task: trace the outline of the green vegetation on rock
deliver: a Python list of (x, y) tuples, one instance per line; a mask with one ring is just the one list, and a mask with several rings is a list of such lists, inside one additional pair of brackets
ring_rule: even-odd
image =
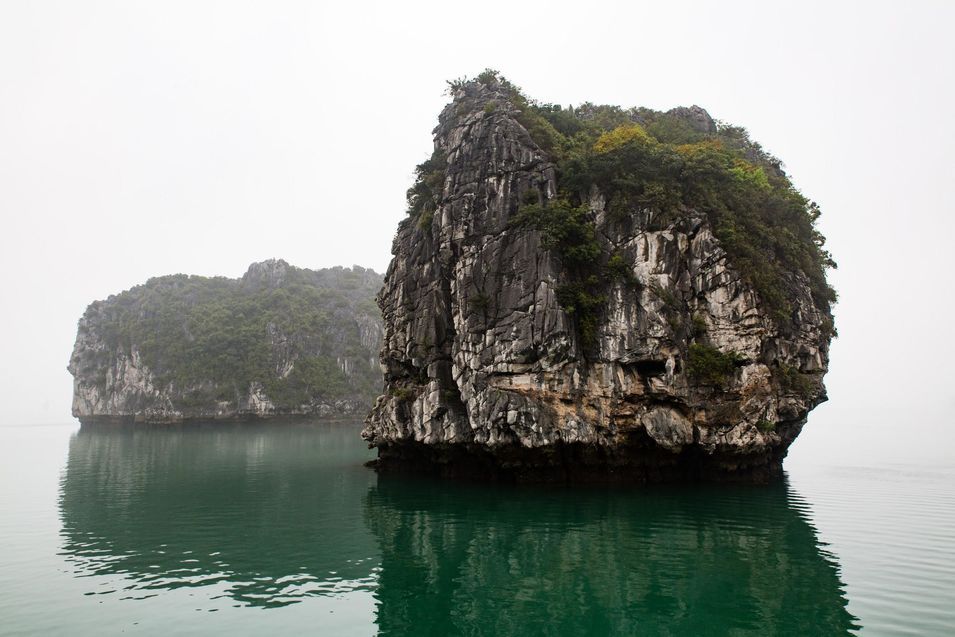
[(430, 158), (416, 167), (415, 172), (416, 178), (414, 184), (407, 192), (408, 214), (418, 218), (418, 226), (422, 229), (429, 227), (435, 210), (439, 204), (446, 173), (447, 162), (445, 154), (439, 150), (435, 150)]
[(381, 284), (381, 275), (358, 267), (313, 271), (291, 267), (278, 260), (253, 265), (241, 280), (180, 275), (159, 277), (91, 306), (86, 318), (107, 347), (95, 363), (97, 382), (104, 383), (109, 364), (137, 352), (141, 364), (152, 372), (157, 388), (162, 389), (182, 408), (195, 408), (219, 401), (236, 401), (258, 383), (275, 406), (290, 409), (315, 400), (370, 399), (380, 390), (381, 378), (377, 363), (377, 331), (369, 342), (362, 342), (362, 322), (378, 331), (381, 318), (373, 299)]
[[(589, 221), (587, 206), (573, 206), (565, 200), (558, 200), (547, 206), (537, 203), (522, 206), (512, 223), (516, 225), (532, 227), (541, 233), (543, 247), (557, 253), (567, 273), (567, 281), (557, 289), (557, 296), (562, 308), (575, 319), (584, 347), (591, 348), (596, 340), (598, 314), (606, 298), (598, 291), (602, 288), (601, 266), (603, 254), (602, 248), (596, 237), (594, 225)], [(608, 258), (608, 268), (620, 270), (620, 264), (615, 262), (610, 266)]]
[(807, 397), (812, 395), (815, 388), (815, 384), (809, 375), (801, 373), (798, 368), (788, 365), (784, 363), (780, 363), (775, 374), (783, 390), (792, 392), (801, 397)]
[(734, 353), (726, 354), (711, 346), (694, 342), (688, 347), (687, 369), (690, 376), (701, 382), (718, 387), (724, 386), (734, 373), (739, 357)]
[[(519, 112), (517, 118), (540, 147), (558, 167), (558, 201), (546, 203), (555, 219), (549, 222), (539, 209), (524, 212), (525, 219), (555, 237), (555, 246), (575, 251), (582, 244), (568, 245), (560, 234), (566, 227), (570, 239), (581, 234), (580, 223), (594, 224), (586, 208), (592, 188), (596, 186), (606, 199), (609, 216), (622, 222), (638, 211), (650, 210), (653, 228), (663, 228), (693, 211), (705, 214), (732, 264), (753, 286), (782, 330), (791, 327), (795, 297), (798, 292), (797, 275), (806, 276), (815, 304), (828, 316), (837, 294), (826, 280), (826, 269), (836, 267), (815, 224), (821, 211), (798, 191), (782, 169), (781, 162), (761, 149), (742, 128), (711, 121), (701, 109), (678, 109), (662, 113), (643, 108), (630, 109), (586, 103), (575, 108), (535, 102), (490, 68), (477, 77), (477, 81), (502, 88)], [(574, 256), (561, 252), (572, 270)], [(463, 85), (463, 79), (450, 83), (453, 90)]]

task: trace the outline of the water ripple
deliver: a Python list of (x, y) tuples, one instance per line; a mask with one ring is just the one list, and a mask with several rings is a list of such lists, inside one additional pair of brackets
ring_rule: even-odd
[[(28, 498), (16, 500), (20, 483), (0, 483), (0, 503), (16, 514), (0, 517), (0, 530), (9, 549), (0, 569), (0, 633), (100, 634), (104, 627), (150, 633), (297, 633), (321, 627), (329, 633), (516, 635), (547, 634), (615, 635), (955, 635), (955, 554), (954, 471), (923, 468), (803, 468), (791, 471), (789, 483), (765, 487), (721, 486), (577, 489), (464, 484), (378, 476), (361, 465), (369, 455), (351, 426), (304, 425), (150, 430), (83, 430), (72, 438), (59, 484), (35, 498), (57, 498), (53, 514)], [(49, 441), (40, 437), (35, 447), (17, 452), (41, 459)]]

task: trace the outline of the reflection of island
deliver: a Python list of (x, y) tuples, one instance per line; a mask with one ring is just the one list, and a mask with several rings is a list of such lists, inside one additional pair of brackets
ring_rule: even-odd
[(377, 591), (379, 628), (382, 634), (599, 635), (844, 635), (855, 627), (833, 558), (823, 551), (798, 499), (784, 484), (766, 488), (667, 488), (639, 490), (591, 490), (509, 489), (439, 484), (381, 476), (377, 487), (367, 492), (366, 517), (381, 546), (382, 564)]
[(370, 455), (357, 441), (356, 425), (271, 424), (267, 426), (214, 426), (180, 429), (84, 428), (72, 439), (61, 494), (63, 551), (79, 575), (122, 576), (124, 592), (133, 598), (184, 586), (214, 586), (244, 605), (281, 606), (305, 597), (373, 587), (378, 560), (374, 541), (362, 521), (361, 503), (376, 476), (361, 465)]

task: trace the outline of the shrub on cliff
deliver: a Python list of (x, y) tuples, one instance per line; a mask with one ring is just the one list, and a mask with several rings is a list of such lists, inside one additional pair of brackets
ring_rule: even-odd
[[(596, 238), (594, 225), (589, 221), (589, 211), (586, 206), (573, 206), (565, 200), (556, 200), (546, 205), (537, 203), (522, 206), (512, 221), (514, 225), (534, 228), (540, 233), (543, 247), (556, 253), (567, 272), (567, 281), (557, 289), (557, 297), (563, 308), (575, 321), (584, 347), (589, 348), (595, 344), (598, 314), (606, 298), (598, 292), (602, 287), (601, 267), (603, 252), (600, 242)], [(620, 268), (616, 262), (613, 267)]]
[(430, 226), (430, 218), (439, 203), (446, 173), (446, 158), (443, 152), (439, 150), (435, 150), (430, 158), (416, 167), (415, 172), (415, 182), (407, 192), (408, 214), (414, 217), (422, 215), (428, 215), (429, 221), (427, 225)]
[(687, 363), (687, 370), (691, 377), (704, 383), (719, 387), (724, 386), (734, 373), (736, 365), (739, 360), (738, 356), (732, 353), (726, 354), (711, 346), (698, 343), (689, 345)]

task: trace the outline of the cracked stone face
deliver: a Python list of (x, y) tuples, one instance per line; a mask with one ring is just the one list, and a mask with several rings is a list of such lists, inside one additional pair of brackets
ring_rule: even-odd
[[(558, 259), (542, 246), (538, 231), (510, 223), (527, 191), (535, 191), (545, 199), (557, 195), (556, 168), (515, 117), (516, 109), (502, 88), (473, 81), (460, 89), (440, 116), (434, 144), (448, 159), (438, 204), (429, 226), (409, 217), (400, 224), (393, 246), (393, 258), (378, 298), (385, 330), (381, 358), (386, 388), (366, 422), (362, 435), (382, 457), (426, 446), (428, 451), (506, 453), (520, 463), (519, 449), (545, 451), (567, 445), (586, 445), (623, 466), (634, 448), (650, 451), (662, 461), (709, 458), (729, 473), (749, 466), (778, 467), (810, 410), (826, 398), (822, 379), (827, 369), (829, 337), (823, 312), (814, 304), (805, 276), (793, 272), (795, 329), (780, 330), (750, 284), (730, 264), (705, 215), (689, 210), (664, 228), (652, 223), (652, 212), (637, 209), (623, 222), (609, 218), (604, 195), (593, 189), (588, 206), (601, 244), (624, 259), (633, 281), (611, 283), (600, 315), (595, 347), (585, 353), (573, 323), (556, 298), (562, 275)], [(704, 327), (710, 344), (721, 352), (736, 354), (737, 365), (724, 387), (716, 388), (689, 376), (687, 325)], [(805, 380), (799, 392), (787, 387), (772, 371), (782, 366), (796, 370)], [(714, 126), (704, 109), (674, 109), (700, 128)]]

